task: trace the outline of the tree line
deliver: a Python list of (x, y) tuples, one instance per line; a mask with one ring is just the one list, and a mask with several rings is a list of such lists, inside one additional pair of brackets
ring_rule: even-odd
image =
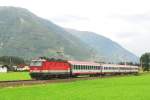
[(140, 63), (144, 71), (150, 71), (150, 53), (144, 53), (140, 58)]
[(14, 56), (1, 56), (0, 59), (0, 64), (5, 65), (15, 65), (26, 64), (26, 62), (23, 58)]
[[(29, 64), (30, 61), (24, 59), (20, 57), (14, 56), (1, 56), (0, 59), (0, 64), (3, 65), (10, 65), (8, 66), (17, 65), (25, 65)], [(140, 58), (140, 66), (142, 66), (143, 70), (146, 71), (150, 71), (150, 52), (146, 53), (144, 53)], [(55, 58), (51, 58), (49, 59), (45, 57), (41, 57), (41, 58), (49, 60), (53, 60), (56, 61), (56, 60)], [(135, 65), (131, 62), (127, 63), (130, 65)], [(57, 59), (58, 60), (63, 61), (65, 60), (59, 59)]]

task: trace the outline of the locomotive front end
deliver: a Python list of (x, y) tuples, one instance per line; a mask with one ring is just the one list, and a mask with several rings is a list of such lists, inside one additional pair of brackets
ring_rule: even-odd
[(43, 68), (43, 63), (44, 65), (45, 60), (32, 60), (30, 64), (30, 75), (32, 79), (37, 79), (41, 76)]

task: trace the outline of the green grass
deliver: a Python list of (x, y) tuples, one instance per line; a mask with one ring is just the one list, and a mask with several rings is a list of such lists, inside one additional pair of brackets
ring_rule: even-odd
[(25, 80), (30, 79), (29, 73), (27, 72), (10, 72), (6, 73), (0, 73), (0, 81), (13, 80)]
[(143, 74), (145, 75), (137, 76), (130, 76), (113, 78), (109, 78), (93, 80), (89, 80), (79, 81), (68, 83), (61, 83), (53, 84), (41, 85), (27, 86), (11, 88), (6, 88), (0, 89), (0, 100), (150, 100), (150, 74)]

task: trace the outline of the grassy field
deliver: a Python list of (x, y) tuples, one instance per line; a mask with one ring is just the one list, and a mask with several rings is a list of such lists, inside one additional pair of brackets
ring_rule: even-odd
[(0, 100), (150, 100), (150, 74), (144, 74), (146, 75), (136, 76), (129, 76), (113, 78), (109, 78), (93, 80), (89, 80), (79, 81), (68, 83), (59, 83), (55, 84), (39, 85), (29, 86), (10, 88), (6, 88), (0, 89)]
[(11, 80), (23, 80), (30, 79), (29, 73), (27, 72), (10, 72), (6, 73), (0, 73), (0, 81)]

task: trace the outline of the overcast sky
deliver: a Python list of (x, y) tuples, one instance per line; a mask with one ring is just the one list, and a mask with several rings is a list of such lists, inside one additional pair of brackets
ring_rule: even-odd
[(150, 39), (149, 41), (150, 35), (150, 1), (148, 0), (0, 0), (0, 6), (13, 6), (22, 7), (27, 9), (39, 16), (50, 20), (55, 23), (64, 27), (65, 27), (86, 31), (92, 31), (104, 36), (105, 36), (117, 42), (130, 51), (139, 56), (143, 53), (146, 52), (150, 51)]

